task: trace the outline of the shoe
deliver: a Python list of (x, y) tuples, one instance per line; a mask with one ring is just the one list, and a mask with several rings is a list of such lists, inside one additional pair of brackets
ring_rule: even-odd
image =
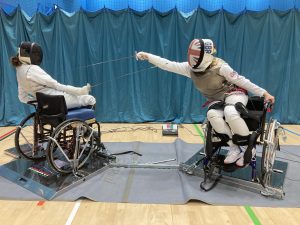
[(241, 151), (239, 147), (237, 146), (233, 146), (235, 147), (231, 147), (224, 161), (224, 164), (230, 164), (235, 162), (239, 159), (241, 158)]
[[(243, 155), (241, 157), (236, 163), (237, 166), (241, 167), (245, 166), (244, 163), (244, 152), (240, 153)], [(254, 147), (252, 150), (252, 159), (254, 156), (255, 158), (256, 150)]]

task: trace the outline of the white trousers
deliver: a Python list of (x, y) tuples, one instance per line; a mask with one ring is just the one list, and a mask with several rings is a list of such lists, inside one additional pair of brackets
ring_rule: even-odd
[[(244, 119), (241, 118), (240, 113), (236, 110), (234, 105), (238, 102), (240, 102), (246, 105), (248, 101), (248, 96), (244, 94), (240, 93), (236, 93), (238, 94), (233, 94), (226, 97), (225, 102), (227, 104), (223, 110), (210, 109), (207, 113), (207, 118), (211, 124), (213, 128), (217, 133), (224, 134), (228, 135), (230, 139), (231, 139), (233, 134), (237, 134), (240, 135), (245, 136), (249, 135), (249, 130), (244, 120)], [(235, 145), (230, 140), (228, 143), (231, 147)]]
[(54, 90), (55, 89), (46, 88), (48, 89), (44, 89), (40, 92), (51, 95), (63, 95), (65, 98), (66, 104), (68, 109), (73, 108), (87, 106), (96, 104), (96, 99), (91, 95), (81, 95), (77, 96), (68, 94), (62, 91)]

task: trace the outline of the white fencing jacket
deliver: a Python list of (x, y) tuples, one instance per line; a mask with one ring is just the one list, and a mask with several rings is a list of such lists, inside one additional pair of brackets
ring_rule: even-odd
[(16, 67), (17, 74), (18, 88), (18, 96), (21, 102), (26, 103), (31, 100), (36, 100), (36, 92), (40, 92), (51, 95), (64, 95), (66, 102), (68, 108), (72, 108), (90, 105), (95, 105), (96, 101), (94, 97), (90, 95), (88, 95), (86, 89), (60, 84), (42, 69), (36, 65), (29, 65), (23, 64), (20, 66)]
[[(214, 67), (220, 67), (218, 73), (219, 75), (224, 77), (228, 82), (246, 90), (258, 96), (263, 96), (263, 95), (266, 91), (266, 90), (258, 86), (253, 83), (248, 79), (247, 80), (244, 76), (240, 75), (230, 67), (227, 63), (220, 59), (216, 58), (217, 62), (217, 64), (211, 69), (214, 69)], [(190, 69), (190, 67), (187, 62), (182, 62), (180, 63), (171, 61), (152, 54), (148, 53), (148, 58), (149, 62), (155, 65), (164, 70), (175, 73), (191, 78), (194, 72)]]

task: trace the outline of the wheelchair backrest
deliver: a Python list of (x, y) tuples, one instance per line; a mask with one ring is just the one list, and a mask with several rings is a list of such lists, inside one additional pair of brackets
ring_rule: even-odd
[(266, 113), (266, 112), (264, 108), (264, 98), (262, 97), (254, 96), (250, 96), (246, 107), (251, 115), (255, 117), (255, 119), (253, 118), (245, 118), (243, 117), (250, 131), (254, 131), (258, 129), (262, 124), (260, 124), (264, 121)]
[(36, 95), (38, 105), (37, 106), (37, 112), (42, 123), (48, 123), (54, 126), (56, 126), (65, 120), (67, 115), (68, 111), (66, 104), (65, 99), (63, 95), (50, 95), (39, 92), (37, 92)]

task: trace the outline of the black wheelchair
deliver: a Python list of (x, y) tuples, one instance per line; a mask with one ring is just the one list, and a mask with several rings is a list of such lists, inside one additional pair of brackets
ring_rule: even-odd
[(35, 111), (22, 120), (15, 133), (15, 147), (21, 156), (27, 159), (39, 162), (40, 161), (46, 160), (53, 169), (61, 174), (67, 174), (71, 173), (76, 174), (79, 169), (85, 164), (92, 154), (96, 154), (109, 160), (115, 158), (108, 155), (105, 147), (101, 140), (100, 126), (95, 117), (94, 109), (90, 107), (77, 108), (68, 110), (65, 101), (64, 96), (60, 95), (49, 95), (41, 93), (36, 93), (36, 101), (27, 102), (34, 107)]
[[(233, 143), (246, 149), (244, 156), (244, 164), (247, 166), (251, 166), (252, 172), (252, 181), (260, 183), (262, 187), (261, 194), (267, 196), (282, 198), (284, 194), (282, 189), (272, 187), (271, 181), (274, 171), (279, 173), (284, 171), (273, 169), (277, 150), (280, 150), (279, 137), (282, 131), (280, 123), (275, 119), (270, 118), (266, 128), (265, 125), (267, 112), (271, 111), (272, 105), (264, 102), (264, 98), (255, 96), (250, 97), (246, 107), (240, 103), (235, 105), (236, 109), (241, 113), (241, 117), (245, 120), (250, 132), (249, 136), (242, 136), (234, 134), (232, 138)], [(190, 165), (183, 167), (183, 171), (189, 174), (194, 174), (195, 169), (202, 165), (203, 180), (200, 184), (200, 188), (205, 191), (209, 191), (214, 188), (217, 183), (222, 176), (222, 171), (231, 173), (240, 168), (235, 163), (229, 164), (224, 164), (225, 154), (222, 148), (228, 146), (227, 143), (230, 138), (226, 135), (220, 134), (215, 131), (207, 119), (202, 125), (202, 128), (204, 132), (204, 147), (200, 150), (200, 154), (203, 155)], [(256, 147), (256, 145), (263, 145), (262, 152), (260, 177), (257, 176), (257, 157), (252, 155), (252, 149)]]

